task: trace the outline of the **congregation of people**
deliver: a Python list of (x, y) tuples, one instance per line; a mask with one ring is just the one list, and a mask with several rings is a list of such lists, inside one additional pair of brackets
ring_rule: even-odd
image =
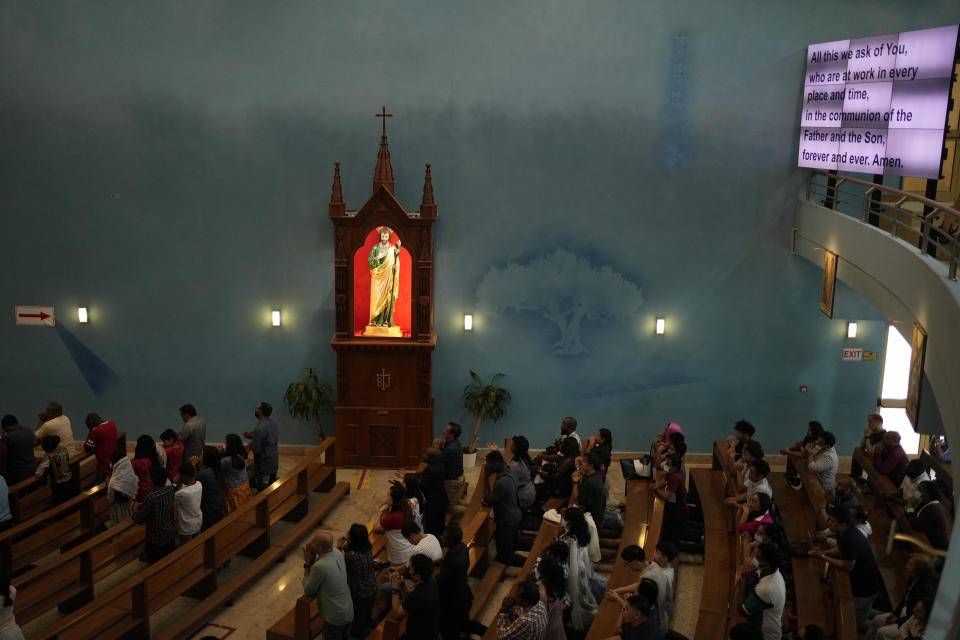
[[(652, 558), (638, 544), (619, 544), (625, 506), (611, 499), (612, 432), (604, 427), (583, 438), (573, 417), (562, 419), (559, 437), (534, 456), (527, 436), (515, 435), (503, 449), (489, 442), (478, 490), (493, 519), (495, 559), (506, 566), (527, 566), (534, 534), (544, 520), (558, 523), (560, 533), (536, 555), (534, 567), (501, 604), (493, 622), (499, 640), (575, 640), (586, 637), (604, 600), (618, 604), (617, 635), (623, 640), (683, 639), (673, 628), (676, 570), (679, 553), (702, 554), (704, 541), (702, 507), (688, 491), (685, 436), (679, 424), (670, 422), (638, 463), (647, 468), (653, 494), (663, 501), (663, 524)], [(789, 603), (800, 597), (792, 578), (791, 559), (801, 552), (849, 575), (859, 636), (868, 640), (922, 638), (944, 562), (941, 554), (915, 551), (903, 569), (907, 586), (900, 602), (889, 602), (870, 538), (873, 533), (863, 494), (872, 491), (857, 463), (848, 475), (840, 473), (835, 436), (812, 420), (803, 438), (779, 452), (789, 459), (787, 480), (794, 489), (801, 489), (798, 467), (815, 477), (826, 499), (825, 527), (801, 550), (787, 540), (783, 519), (791, 517), (774, 501), (770, 466), (753, 424), (737, 421), (723, 451), (735, 473), (724, 500), (739, 537), (735, 590), (740, 622), (730, 629), (730, 639), (825, 638), (824, 630), (814, 624), (799, 626)], [(269, 404), (261, 401), (253, 411), (257, 426), (218, 445), (206, 442), (206, 423), (190, 403), (180, 407), (181, 428), (137, 437), (132, 457), (117, 447), (118, 425), (93, 412), (86, 415), (87, 438), (76, 438), (60, 404), (52, 401), (38, 416), (37, 429), (27, 429), (12, 415), (3, 416), (0, 444), (0, 531), (12, 525), (7, 488), (35, 477), (49, 485), (52, 504), (67, 502), (79, 492), (69, 464), (74, 454), (94, 455), (97, 482), (106, 482), (111, 525), (130, 519), (145, 527), (146, 559), (154, 563), (218, 522), (278, 479), (278, 429)], [(460, 426), (452, 421), (425, 452), (422, 466), (393, 483), (370, 523), (355, 522), (339, 539), (332, 531), (318, 530), (303, 548), (303, 593), (317, 597), (325, 640), (367, 637), (387, 616), (404, 620), (408, 640), (455, 640), (488, 632), (485, 626), (470, 616), (474, 595), (469, 578), (471, 556), (460, 523), (465, 482)], [(952, 523), (946, 504), (951, 491), (918, 460), (908, 460), (896, 431), (884, 431), (880, 415), (871, 414), (858, 447), (898, 491), (885, 497), (902, 505), (912, 527), (925, 535), (933, 551), (946, 550)], [(605, 559), (600, 541), (614, 541), (621, 562), (637, 579), (611, 588), (598, 566)], [(13, 611), (16, 595), (8, 574), (0, 574), (0, 638), (19, 638)], [(385, 537), (386, 563), (374, 558), (370, 535)], [(937, 458), (949, 462), (949, 447), (939, 444)]]
[[(94, 455), (96, 462), (95, 483), (106, 482), (109, 517), (107, 528), (130, 518), (145, 528), (146, 560), (153, 564), (239, 508), (257, 491), (265, 489), (278, 478), (278, 428), (269, 403), (259, 402), (254, 411), (256, 426), (242, 434), (228, 434), (223, 445), (206, 442), (207, 423), (190, 403), (180, 407), (181, 428), (164, 430), (156, 440), (146, 433), (137, 438), (132, 458), (117, 446), (119, 429), (113, 420), (105, 420), (95, 412), (86, 415), (87, 438), (75, 438), (71, 422), (60, 403), (52, 400), (38, 415), (37, 429), (28, 429), (13, 415), (3, 415), (0, 443), (0, 532), (11, 528), (14, 524), (9, 502), (9, 488), (35, 477), (50, 488), (50, 500), (55, 506), (79, 495), (79, 484), (70, 463), (75, 455)], [(0, 600), (7, 585), (7, 606), (0, 609), (0, 639), (23, 638), (13, 613), (16, 591), (10, 584), (11, 574), (6, 570), (0, 572)], [(248, 464), (248, 453), (254, 454), (252, 470)]]
[[(618, 636), (624, 640), (684, 638), (670, 627), (674, 611), (675, 565), (680, 552), (702, 553), (703, 525), (697, 518), (698, 506), (689, 504), (685, 459), (687, 448), (681, 426), (672, 422), (658, 435), (645, 462), (658, 470), (651, 487), (664, 504), (663, 530), (652, 559), (637, 544), (622, 546), (619, 558), (636, 576), (635, 582), (611, 589), (597, 567), (602, 557), (599, 540), (618, 537), (623, 506), (610, 500), (609, 473), (614, 438), (607, 428), (588, 438), (578, 435), (576, 419), (564, 418), (558, 439), (533, 457), (528, 439), (520, 434), (508, 440), (509, 453), (490, 442), (479, 488), (495, 522), (494, 546), (497, 560), (508, 566), (524, 566), (539, 519), (558, 517), (560, 534), (537, 555), (533, 569), (501, 603), (493, 623), (500, 640), (561, 640), (585, 637), (604, 599), (619, 604)], [(770, 466), (753, 424), (740, 420), (724, 451), (737, 472), (725, 502), (735, 518), (741, 549), (736, 575), (737, 612), (744, 620), (730, 628), (731, 639), (826, 638), (825, 630), (815, 624), (800, 626), (788, 603), (795, 588), (791, 573), (791, 554), (805, 553), (849, 574), (860, 638), (922, 638), (942, 568), (942, 556), (914, 552), (904, 570), (909, 584), (901, 602), (888, 603), (869, 537), (872, 532), (861, 496), (868, 489), (861, 476), (840, 474), (835, 436), (813, 420), (803, 438), (780, 452), (815, 476), (826, 498), (826, 527), (799, 552), (786, 541), (782, 510), (774, 503)], [(406, 639), (451, 640), (485, 633), (485, 626), (469, 618), (473, 597), (468, 577), (469, 557), (461, 528), (455, 524), (463, 472), (460, 426), (451, 422), (425, 454), (421, 474), (408, 473), (391, 487), (370, 528), (357, 522), (337, 545), (331, 532), (321, 531), (304, 550), (304, 592), (317, 595), (322, 613), (337, 623), (324, 629), (324, 638), (364, 637), (387, 615), (406, 620)], [(935, 549), (946, 549), (946, 518), (940, 485), (931, 479), (919, 461), (908, 462), (896, 432), (883, 432), (881, 417), (873, 413), (862, 445), (880, 471), (899, 487), (898, 495), (917, 529), (925, 532)], [(371, 554), (370, 531), (386, 535), (387, 567), (379, 568)], [(544, 512), (548, 499), (574, 496), (567, 507)], [(793, 488), (800, 489), (800, 478), (788, 477)], [(318, 561), (329, 554), (336, 560)]]

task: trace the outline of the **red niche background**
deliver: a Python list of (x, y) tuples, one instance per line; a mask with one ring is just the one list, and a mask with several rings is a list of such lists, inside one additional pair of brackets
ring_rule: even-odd
[[(356, 336), (361, 336), (369, 320), (370, 290), (370, 275), (367, 259), (373, 246), (379, 242), (378, 228), (376, 227), (368, 233), (364, 245), (354, 254), (354, 331)], [(394, 313), (394, 323), (400, 327), (405, 337), (411, 336), (411, 305), (412, 259), (405, 245), (401, 244), (399, 294)], [(399, 237), (394, 230), (389, 243), (394, 244)]]

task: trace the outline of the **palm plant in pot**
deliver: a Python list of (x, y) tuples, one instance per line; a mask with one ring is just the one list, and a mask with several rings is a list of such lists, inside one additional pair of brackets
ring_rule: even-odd
[(469, 444), (464, 453), (464, 462), (466, 467), (475, 464), (477, 446), (479, 441), (479, 431), (481, 423), (488, 418), (496, 422), (503, 417), (512, 399), (509, 391), (497, 382), (506, 375), (498, 372), (491, 378), (489, 383), (485, 384), (478, 374), (471, 370), (470, 374), (473, 381), (464, 388), (463, 395), (464, 406), (475, 418), (474, 430)]
[(327, 383), (321, 382), (311, 368), (305, 368), (305, 380), (292, 382), (288, 387), (283, 397), (290, 413), (293, 417), (305, 420), (315, 420), (317, 425), (317, 433), (321, 440), (326, 438), (321, 418), (333, 408), (333, 391)]

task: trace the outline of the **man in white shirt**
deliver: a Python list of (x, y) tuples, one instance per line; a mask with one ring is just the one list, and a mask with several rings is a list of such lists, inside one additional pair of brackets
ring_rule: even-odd
[(658, 637), (663, 638), (668, 631), (673, 606), (672, 583), (667, 577), (664, 571), (658, 563), (646, 560), (644, 550), (637, 545), (631, 545), (621, 550), (621, 558), (629, 569), (639, 572), (638, 581), (615, 590), (616, 593), (623, 595), (636, 593), (638, 589), (640, 580), (647, 578), (653, 580), (657, 585), (658, 589), (656, 606), (658, 614)]
[(47, 405), (45, 410), (38, 413), (38, 427), (35, 433), (36, 442), (39, 443), (44, 437), (56, 435), (60, 438), (60, 444), (71, 454), (75, 453), (77, 448), (72, 431), (71, 422), (67, 416), (63, 415), (63, 407), (58, 401), (50, 401)]
[(202, 485), (196, 481), (196, 468), (186, 460), (179, 468), (179, 481), (181, 485), (174, 495), (174, 501), (177, 508), (177, 520), (176, 529), (178, 546), (186, 543), (200, 532), (202, 524), (201, 499), (202, 495)]
[(673, 593), (673, 586), (675, 574), (673, 563), (678, 555), (678, 548), (673, 542), (662, 540), (657, 544), (654, 556), (654, 560), (661, 568), (667, 579), (667, 583), (671, 594)]
[(931, 479), (921, 460), (913, 460), (908, 463), (905, 476), (900, 488), (902, 497), (905, 500), (913, 499), (919, 501), (921, 496), (917, 487), (923, 482)]
[(758, 570), (761, 577), (755, 588), (755, 594), (766, 606), (762, 612), (762, 620), (761, 629), (764, 640), (780, 640), (782, 635), (781, 624), (786, 595), (785, 581), (779, 570), (779, 559), (776, 544), (765, 542), (758, 545), (754, 558), (759, 562)]
[[(435, 535), (424, 533), (418, 525), (414, 522), (409, 522), (402, 529), (402, 534), (413, 546), (410, 551), (409, 559), (418, 554), (426, 555), (435, 563), (439, 563), (443, 557), (443, 552), (439, 541)], [(408, 558), (407, 564), (409, 568), (410, 562)]]

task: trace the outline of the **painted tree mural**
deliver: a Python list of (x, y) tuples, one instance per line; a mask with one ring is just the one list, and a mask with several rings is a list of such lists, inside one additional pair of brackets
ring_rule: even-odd
[(511, 311), (540, 313), (555, 324), (559, 331), (559, 339), (552, 345), (553, 353), (563, 355), (577, 355), (590, 353), (581, 341), (580, 329), (583, 319), (603, 322), (611, 318), (633, 318), (644, 301), (640, 287), (608, 266), (593, 266), (588, 259), (564, 249), (557, 249), (553, 253), (536, 258), (524, 264), (510, 263), (503, 268), (491, 267), (478, 286), (477, 298), (480, 305), (495, 312)]

